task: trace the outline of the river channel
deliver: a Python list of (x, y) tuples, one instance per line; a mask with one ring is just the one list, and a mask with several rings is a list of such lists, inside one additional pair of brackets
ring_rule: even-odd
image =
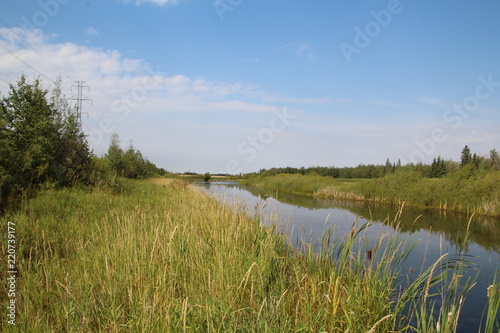
[[(473, 268), (467, 269), (464, 275), (474, 277), (477, 283), (466, 296), (459, 322), (458, 333), (478, 332), (487, 302), (487, 287), (491, 284), (496, 270), (500, 269), (500, 219), (488, 217), (448, 213), (438, 210), (428, 210), (403, 207), (397, 229), (394, 223), (400, 207), (393, 207), (382, 205), (375, 205), (362, 202), (324, 200), (265, 189), (224, 182), (198, 183), (198, 185), (226, 204), (244, 207), (250, 215), (259, 214), (263, 224), (268, 225), (272, 223), (276, 225), (276, 229), (287, 236), (294, 247), (304, 248), (304, 244), (311, 244), (316, 252), (320, 250), (324, 233), (328, 230), (333, 231), (333, 239), (338, 239), (351, 232), (354, 223), (360, 226), (370, 221), (371, 225), (363, 231), (363, 241), (375, 245), (383, 235), (395, 235), (409, 243), (416, 242), (415, 246), (401, 268), (402, 277), (408, 274), (417, 274), (431, 265), (442, 255), (447, 253), (452, 257), (456, 257), (458, 253), (463, 254), (467, 260), (473, 263)], [(469, 226), (468, 241), (463, 243)]]

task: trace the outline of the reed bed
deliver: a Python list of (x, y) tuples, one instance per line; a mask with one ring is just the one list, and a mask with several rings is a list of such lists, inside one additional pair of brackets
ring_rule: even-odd
[(365, 201), (395, 205), (399, 206), (403, 203), (416, 207), (440, 209), (444, 211), (452, 211), (496, 217), (500, 216), (500, 171), (469, 173), (467, 169), (450, 174), (443, 178), (427, 178), (416, 172), (397, 172), (380, 178), (370, 179), (344, 180), (316, 175), (284, 174), (272, 176), (256, 176), (242, 181), (243, 184), (265, 187), (270, 189), (299, 194), (313, 195), (319, 198)]
[[(160, 179), (154, 183), (146, 181), (124, 181), (121, 193), (117, 194), (101, 189), (78, 189), (46, 190), (19, 210), (2, 217), (2, 235), (7, 221), (16, 223), (18, 278), (18, 309), (15, 327), (8, 325), (4, 315), (1, 321), (2, 331), (25, 332), (390, 332), (394, 331), (437, 332), (452, 332), (460, 312), (460, 297), (451, 297), (441, 304), (433, 302), (429, 290), (440, 287), (439, 293), (447, 295), (444, 289), (466, 293), (469, 284), (461, 288), (459, 267), (465, 265), (463, 260), (455, 258), (451, 267), (445, 257), (403, 287), (398, 267), (411, 250), (411, 242), (388, 236), (371, 245), (361, 234), (370, 225), (354, 226), (352, 232), (344, 237), (335, 239), (332, 232), (325, 232), (322, 250), (316, 254), (306, 242), (303, 251), (292, 249), (286, 237), (276, 232), (272, 226), (262, 226), (259, 217), (249, 218), (241, 208), (226, 206), (192, 189), (183, 181)], [(499, 305), (498, 296), (490, 298), (487, 333), (499, 328), (495, 320)], [(452, 311), (452, 324), (438, 327), (437, 323), (448, 317)], [(3, 309), (8, 301), (4, 286), (0, 295)], [(2, 261), (6, 256), (5, 238), (1, 248)], [(498, 292), (498, 279), (490, 290)]]

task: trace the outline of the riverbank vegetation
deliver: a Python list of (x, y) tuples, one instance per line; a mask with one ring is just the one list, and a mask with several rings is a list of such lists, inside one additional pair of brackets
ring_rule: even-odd
[(500, 156), (496, 149), (492, 149), (487, 157), (481, 156), (471, 152), (470, 148), (466, 145), (463, 149), (460, 155), (460, 162), (449, 160), (445, 160), (439, 156), (433, 159), (432, 164), (416, 163), (410, 163), (402, 165), (400, 159), (394, 164), (387, 158), (385, 165), (363, 164), (353, 167), (324, 167), (318, 166), (305, 168), (285, 167), (276, 167), (269, 169), (262, 169), (255, 173), (250, 173), (245, 175), (246, 178), (256, 176), (270, 176), (282, 174), (320, 175), (338, 179), (365, 179), (380, 178), (398, 172), (416, 172), (427, 178), (440, 178), (459, 170), (460, 168), (468, 166), (473, 171), (485, 172), (494, 171), (500, 171)]
[[(389, 171), (384, 176), (367, 179), (337, 178), (320, 174), (321, 168), (312, 168), (301, 173), (299, 169), (287, 168), (264, 170), (258, 173), (246, 175), (241, 184), (266, 187), (271, 189), (294, 193), (313, 195), (320, 198), (358, 200), (399, 205), (403, 203), (413, 206), (479, 214), (493, 216), (500, 216), (500, 172), (496, 165), (498, 157), (495, 150), (491, 150), (491, 158), (480, 158), (474, 155), (469, 159), (465, 158), (463, 152), (461, 163), (445, 162), (440, 158), (436, 159), (434, 165), (410, 165), (384, 169)], [(449, 171), (443, 171), (447, 163)]]
[[(192, 189), (182, 180), (158, 179), (153, 181), (123, 180), (121, 194), (99, 188), (89, 189), (80, 188), (46, 189), (19, 210), (7, 214), (4, 218), (15, 223), (17, 248), (17, 329), (30, 332), (61, 331), (96, 332), (142, 331), (155, 332), (226, 331), (253, 332), (310, 331), (341, 332), (433, 331), (454, 332), (460, 312), (461, 298), (473, 282), (457, 283), (464, 260), (460, 257), (443, 258), (423, 273), (404, 277), (398, 268), (411, 249), (411, 243), (389, 236), (372, 245), (363, 235), (364, 226), (354, 227), (351, 234), (336, 238), (332, 232), (325, 233), (322, 252), (314, 253), (311, 244), (304, 243), (302, 251), (292, 249), (284, 235), (276, 233), (273, 227), (262, 227), (258, 213), (254, 218), (247, 216), (241, 208), (230, 208)], [(494, 298), (490, 307), (493, 329), (498, 306)], [(8, 301), (4, 286), (1, 293), (2, 306)], [(443, 298), (431, 297), (432, 292), (438, 292)], [(2, 257), (6, 257), (6, 249), (2, 246)], [(407, 287), (398, 284), (406, 279)]]
[(30, 83), (24, 75), (16, 83), (11, 85), (8, 94), (0, 99), (0, 212), (11, 206), (18, 206), (22, 201), (31, 197), (40, 189), (46, 187), (99, 186), (118, 186), (116, 177), (143, 178), (165, 174), (165, 170), (157, 167), (149, 161), (135, 148), (131, 145), (125, 150), (121, 149), (118, 135), (113, 135), (107, 155), (99, 158), (93, 154), (80, 127), (76, 109), (70, 106), (61, 89), (61, 80), (56, 81), (54, 86), (50, 91), (44, 88), (39, 78)]
[[(15, 284), (3, 284), (0, 290), (0, 303), (3, 310), (15, 303), (15, 326), (8, 323), (9, 316), (3, 315), (0, 324), (1, 331), (44, 332), (287, 332), (295, 331), (360, 332), (414, 331), (419, 332), (453, 332), (458, 324), (462, 301), (474, 281), (460, 281), (461, 273), (467, 263), (461, 255), (443, 255), (434, 265), (420, 273), (407, 275), (399, 269), (411, 249), (411, 243), (388, 234), (373, 245), (363, 234), (368, 225), (358, 226), (354, 223), (351, 234), (336, 237), (330, 230), (324, 234), (321, 252), (313, 252), (314, 245), (304, 242), (301, 249), (292, 248), (287, 238), (272, 227), (263, 226), (259, 214), (248, 216), (242, 208), (226, 206), (193, 189), (182, 179), (144, 178), (169, 174), (149, 162), (133, 145), (124, 150), (117, 135), (113, 136), (107, 154), (101, 157), (93, 155), (79, 126), (76, 114), (62, 95), (57, 82), (51, 93), (42, 87), (39, 79), (30, 84), (24, 76), (0, 102), (0, 198), (2, 242), (0, 248), (1, 264), (15, 274)], [(359, 182), (348, 182), (314, 175), (282, 175), (281, 178), (298, 177), (304, 182), (293, 181), (297, 189), (318, 193), (325, 185), (340, 186), (346, 193)], [(492, 295), (485, 307), (486, 332), (495, 332), (499, 305), (498, 278), (487, 291)]]

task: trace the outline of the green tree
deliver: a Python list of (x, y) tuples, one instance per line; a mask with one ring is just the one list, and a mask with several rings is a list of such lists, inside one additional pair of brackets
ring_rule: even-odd
[(495, 150), (497, 149), (494, 149), (490, 151), (490, 168), (495, 171), (496, 171), (500, 170), (500, 158), (499, 153)]
[(461, 161), (460, 166), (462, 167), (470, 163), (472, 159), (470, 148), (466, 145), (463, 149), (461, 153)]
[(131, 143), (129, 147), (123, 156), (124, 158), (124, 177), (137, 179), (138, 178), (143, 178), (148, 175), (146, 175), (146, 161), (139, 150), (136, 150)]
[(430, 177), (433, 178), (440, 178), (444, 176), (446, 174), (447, 170), (444, 159), (442, 159), (439, 155), (437, 159), (435, 158), (433, 159), (433, 163), (431, 164)]
[(393, 166), (390, 161), (389, 158), (387, 158), (384, 169), (384, 175), (389, 174), (394, 172), (395, 166), (393, 168)]
[(134, 147), (132, 143), (129, 145), (128, 149), (124, 151), (120, 146), (120, 140), (118, 134), (113, 134), (111, 138), (109, 147), (105, 158), (109, 160), (109, 164), (116, 174), (123, 177), (136, 179), (150, 177), (157, 175), (164, 175), (166, 171), (163, 169), (156, 167), (156, 165), (146, 159), (139, 150)]
[(115, 171), (117, 175), (122, 176), (124, 169), (124, 153), (120, 146), (120, 139), (117, 133), (111, 135), (110, 143), (107, 154), (104, 156), (109, 160), (111, 168)]
[(208, 182), (211, 178), (210, 172), (209, 174), (208, 172), (203, 175), (203, 180), (206, 182)]
[(61, 87), (62, 82), (60, 77), (56, 82), (51, 94), (51, 106), (55, 111), (55, 117), (56, 127), (59, 128), (59, 134), (56, 139), (58, 148), (56, 151), (54, 169), (55, 175), (60, 185), (69, 185), (74, 184), (83, 179), (87, 180), (90, 172), (92, 152), (89, 147), (84, 134), (81, 130), (78, 121), (76, 110), (70, 106), (62, 92)]
[(479, 156), (475, 153), (474, 153), (471, 160), (472, 164), (475, 169), (478, 169), (481, 163), (481, 157)]
[(0, 100), (0, 208), (4, 207), (9, 198), (15, 197), (21, 194), (29, 194), (35, 191), (40, 184), (50, 182), (62, 186), (71, 185), (81, 181), (85, 181), (89, 173), (91, 153), (84, 136), (79, 129), (75, 112), (66, 101), (60, 87), (61, 79), (57, 80), (50, 97), (49, 91), (43, 88), (39, 77), (30, 83), (23, 74), (16, 84), (11, 84), (8, 95)]

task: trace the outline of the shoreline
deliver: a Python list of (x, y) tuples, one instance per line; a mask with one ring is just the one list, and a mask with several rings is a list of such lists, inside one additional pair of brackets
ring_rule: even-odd
[[(363, 179), (346, 181), (342, 179), (335, 179), (330, 177), (290, 174), (278, 174), (280, 175), (250, 178), (240, 181), (241, 185), (255, 186), (284, 192), (294, 194), (304, 195), (321, 199), (355, 201), (397, 206), (405, 205), (411, 207), (423, 209), (434, 209), (449, 212), (464, 214), (472, 214), (489, 217), (500, 218), (500, 207), (498, 202), (491, 203), (487, 201), (483, 201), (475, 204), (467, 204), (463, 202), (458, 202), (450, 203), (444, 198), (433, 197), (433, 189), (429, 189), (418, 199), (418, 193), (410, 198), (400, 198), (397, 191), (382, 189), (389, 186), (389, 182), (383, 178), (377, 179)], [(414, 184), (407, 184), (409, 189), (405, 192), (411, 192), (413, 187), (417, 187), (419, 183), (415, 182)], [(377, 194), (384, 191), (390, 194), (383, 196)], [(433, 184), (435, 188), (439, 188), (439, 184)], [(467, 192), (464, 197), (470, 198)], [(429, 180), (436, 183), (436, 179)], [(416, 202), (414, 201), (424, 200), (424, 202)], [(427, 194), (428, 198), (422, 198)], [(419, 192), (415, 188), (414, 192)], [(321, 185), (322, 181), (326, 184)], [(307, 183), (311, 183), (310, 187)]]
[[(18, 327), (24, 331), (118, 331), (125, 328), (132, 331), (235, 331), (255, 332), (266, 331), (332, 331), (366, 332), (371, 330), (392, 331), (405, 327), (408, 314), (419, 325), (416, 314), (403, 311), (406, 307), (430, 309), (432, 302), (418, 287), (432, 280), (438, 282), (445, 276), (430, 270), (422, 273), (414, 283), (395, 296), (394, 290), (398, 289), (398, 261), (405, 256), (397, 239), (384, 239), (384, 246), (373, 248), (373, 260), (367, 258), (364, 249), (354, 247), (366, 225), (356, 228), (339, 243), (334, 242), (317, 254), (312, 251), (312, 244), (305, 244), (305, 251), (294, 250), (283, 235), (276, 233), (274, 228), (262, 226), (259, 219), (249, 217), (243, 210), (230, 207), (193, 189), (184, 180), (158, 179), (137, 181), (123, 180), (121, 192), (95, 188), (46, 189), (17, 211), (9, 212), (5, 217), (16, 225), (19, 279), (16, 287), (20, 300), (27, 300), (17, 314)], [(8, 300), (6, 293), (0, 293), (0, 304), (5, 305)], [(425, 320), (436, 321), (430, 312)], [(448, 313), (448, 308), (442, 307), (443, 316)], [(440, 265), (446, 261), (441, 259), (433, 265)], [(499, 306), (491, 305), (492, 311), (497, 311)], [(449, 300), (448, 307), (454, 306), (454, 300)]]

